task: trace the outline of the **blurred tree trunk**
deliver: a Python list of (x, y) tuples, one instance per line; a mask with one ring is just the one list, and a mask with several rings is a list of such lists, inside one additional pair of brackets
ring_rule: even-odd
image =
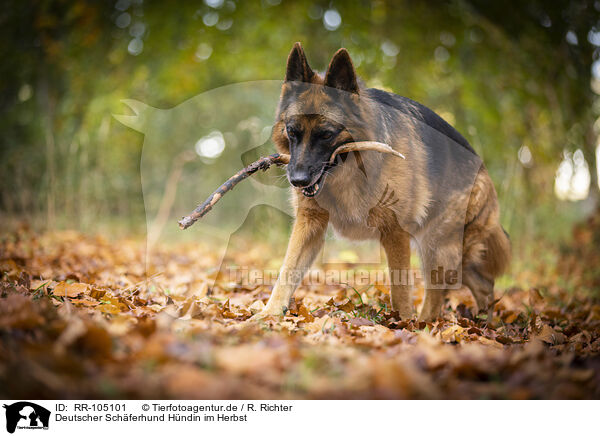
[(587, 160), (590, 173), (590, 196), (596, 206), (600, 196), (600, 187), (598, 177), (598, 167), (599, 163), (596, 157), (596, 150), (598, 142), (598, 137), (594, 131), (593, 122), (591, 122), (585, 132), (584, 145), (584, 155), (586, 160)]
[(47, 184), (46, 203), (47, 221), (46, 225), (50, 229), (54, 228), (56, 213), (56, 164), (55, 157), (56, 151), (54, 131), (54, 115), (55, 103), (52, 99), (49, 83), (45, 68), (41, 68), (42, 71), (39, 82), (39, 100), (41, 111), (43, 115), (43, 125), (46, 155), (46, 172)]

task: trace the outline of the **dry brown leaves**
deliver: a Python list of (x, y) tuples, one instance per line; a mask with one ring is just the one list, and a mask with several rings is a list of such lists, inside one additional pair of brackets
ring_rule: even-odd
[[(429, 323), (401, 319), (390, 310), (385, 289), (379, 285), (357, 293), (345, 286), (300, 288), (287, 316), (258, 323), (245, 322), (267, 301), (271, 288), (263, 286), (251, 288), (217, 279), (215, 286), (206, 285), (216, 261), (206, 249), (182, 245), (159, 250), (149, 261), (148, 277), (143, 259), (144, 242), (122, 241), (115, 243), (71, 233), (38, 236), (24, 233), (6, 236), (0, 248), (0, 395), (12, 398), (455, 398), (600, 398), (600, 302), (554, 287), (526, 290), (514, 288), (502, 292), (492, 322), (473, 316), (473, 303), (465, 290), (452, 293), (445, 309), (445, 318)], [(241, 253), (237, 263), (262, 267), (264, 253)]]

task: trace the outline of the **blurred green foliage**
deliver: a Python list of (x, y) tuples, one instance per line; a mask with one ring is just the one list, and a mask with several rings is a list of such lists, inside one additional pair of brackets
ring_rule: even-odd
[[(214, 0), (175, 3), (128, 0), (97, 2), (46, 0), (31, 2), (8, 0), (0, 12), (0, 111), (0, 212), (3, 218), (38, 219), (49, 227), (73, 227), (92, 230), (102, 223), (120, 222), (135, 230), (145, 221), (140, 182), (141, 135), (117, 122), (111, 114), (130, 113), (119, 100), (133, 98), (159, 108), (169, 108), (210, 89), (236, 82), (283, 78), (286, 57), (294, 41), (302, 41), (312, 67), (323, 71), (333, 53), (342, 45), (350, 51), (358, 71), (368, 85), (387, 89), (429, 105), (465, 135), (483, 158), (497, 186), (502, 206), (503, 222), (512, 234), (555, 237), (561, 224), (582, 214), (583, 205), (557, 201), (553, 194), (554, 175), (564, 150), (582, 149), (594, 176), (596, 136), (593, 128), (598, 106), (592, 87), (592, 64), (599, 56), (600, 2), (586, 1), (557, 2), (529, 1), (490, 2), (481, 0), (438, 2), (396, 1), (323, 1), (299, 2), (275, 0), (250, 1)], [(534, 163), (525, 168), (516, 157), (523, 144), (530, 148)], [(596, 181), (592, 179), (592, 195), (596, 197)], [(200, 198), (190, 198), (191, 207)]]

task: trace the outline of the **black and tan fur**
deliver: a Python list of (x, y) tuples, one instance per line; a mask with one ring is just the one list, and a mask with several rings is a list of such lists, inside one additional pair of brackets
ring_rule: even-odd
[[(325, 75), (320, 75), (311, 69), (301, 46), (298, 42), (289, 55), (285, 80), (272, 137), (279, 151), (292, 155), (287, 171), (292, 186), (296, 217), (280, 277), (264, 310), (259, 316), (283, 314), (295, 289), (323, 246), (326, 228), (330, 223), (339, 235), (352, 239), (380, 239), (391, 271), (410, 269), (410, 241), (415, 240), (425, 272), (441, 266), (447, 269), (458, 268), (462, 273), (462, 283), (470, 289), (480, 310), (488, 308), (493, 300), (494, 279), (508, 266), (510, 251), (509, 241), (499, 222), (499, 207), (494, 186), (485, 168), (467, 141), (455, 130), (431, 110), (409, 99), (379, 90), (365, 88), (357, 78), (348, 52), (342, 48), (334, 55)], [(376, 141), (386, 143), (406, 156), (406, 160), (373, 151), (356, 153), (337, 160), (333, 168), (326, 164), (336, 147), (351, 141)], [(420, 318), (426, 320), (438, 318), (447, 289), (435, 289), (425, 273), (426, 292)], [(411, 288), (407, 283), (391, 283), (391, 305), (404, 318), (412, 317)], [(310, 196), (316, 188), (315, 182), (319, 182), (318, 194)]]

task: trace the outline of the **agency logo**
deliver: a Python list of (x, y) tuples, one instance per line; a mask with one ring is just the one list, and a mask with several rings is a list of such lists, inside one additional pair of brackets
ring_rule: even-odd
[(14, 433), (16, 429), (48, 429), (50, 416), (51, 412), (43, 407), (31, 402), (22, 401), (7, 405), (2, 405), (6, 410), (6, 428), (9, 433)]

